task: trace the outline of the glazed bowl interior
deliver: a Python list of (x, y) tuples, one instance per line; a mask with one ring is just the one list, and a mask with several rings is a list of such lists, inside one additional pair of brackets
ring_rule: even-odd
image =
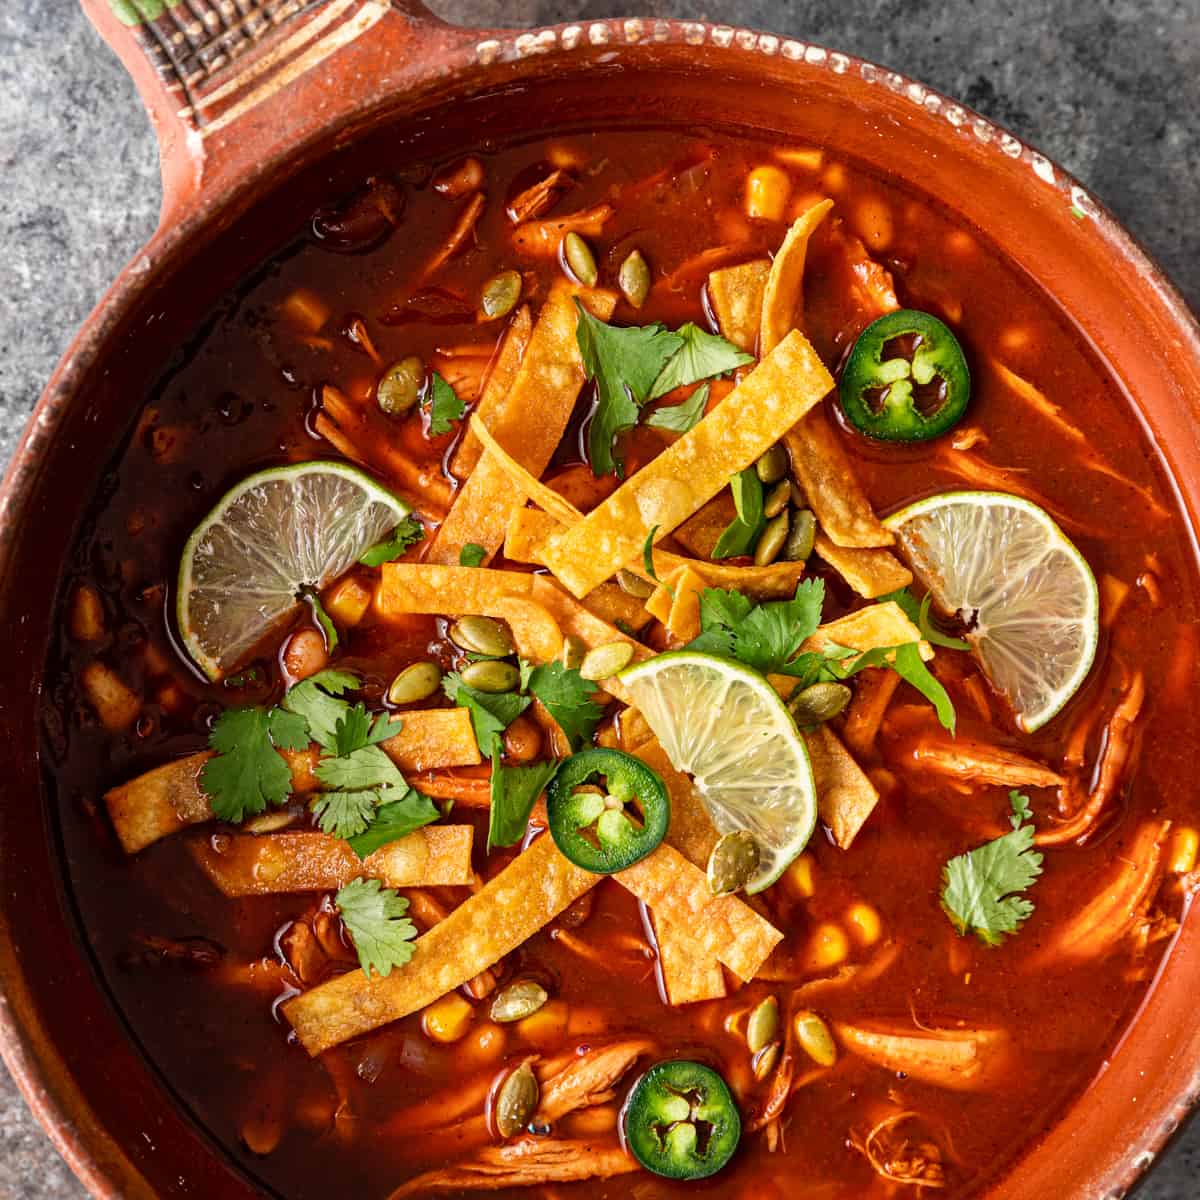
[[(826, 144), (952, 209), (1051, 297), (1060, 313), (1102, 356), (1140, 414), (1193, 519), (1200, 499), (1200, 348), (1190, 317), (1122, 232), (1050, 165), (955, 106), (880, 74), (874, 77), (694, 46), (656, 45), (503, 64), (492, 72), (459, 71), (418, 93), (377, 99), (325, 139), (297, 146), (219, 205), (161, 235), (136, 273), (133, 293), (110, 297), (95, 341), (79, 348), (50, 395), (49, 424), (35, 425), (10, 512), (12, 552), (0, 591), (0, 627), (10, 631), (4, 673), (8, 701), (0, 735), (8, 771), (7, 803), (0, 807), (0, 874), (4, 879), (2, 980), (21, 1043), (12, 1050), (45, 1120), (56, 1125), (60, 1146), (97, 1195), (246, 1197), (263, 1193), (226, 1163), (206, 1134), (172, 1103), (169, 1086), (140, 1055), (92, 970), (67, 881), (59, 871), (53, 805), (33, 750), (53, 728), (53, 696), (38, 703), (60, 572), (77, 529), (154, 380), (195, 340), (207, 315), (248, 272), (302, 229), (313, 208), (350, 190), (382, 162), (419, 161), (547, 130), (619, 125), (704, 125), (753, 130), (788, 142)], [(1106, 1071), (1041, 1147), (1025, 1158), (1003, 1189), (1007, 1198), (1046, 1196), (1052, 1182), (1079, 1196), (1108, 1196), (1112, 1180), (1130, 1178), (1190, 1102), (1200, 1043), (1191, 1015), (1189, 978), (1200, 965), (1196, 921), (1189, 918), (1143, 1013)], [(1147, 1117), (1128, 1125), (1129, 1095)]]

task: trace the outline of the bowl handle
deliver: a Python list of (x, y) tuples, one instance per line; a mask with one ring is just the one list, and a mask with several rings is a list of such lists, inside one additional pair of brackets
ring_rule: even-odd
[(362, 102), (363, 87), (393, 89), (404, 84), (406, 75), (475, 35), (438, 20), (420, 0), (81, 0), (82, 8), (131, 74), (158, 135), (163, 185), (162, 225), (182, 219), (202, 198), (251, 175), (281, 146), (295, 146)]

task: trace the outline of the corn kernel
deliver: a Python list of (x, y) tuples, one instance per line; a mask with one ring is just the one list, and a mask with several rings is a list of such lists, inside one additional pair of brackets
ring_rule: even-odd
[(877, 253), (885, 251), (893, 241), (894, 229), (891, 211), (887, 204), (878, 198), (868, 197), (859, 202), (854, 211), (854, 226), (856, 231), (870, 250)]
[(507, 1034), (504, 1028), (491, 1022), (486, 1022), (470, 1032), (461, 1050), (464, 1059), (472, 1065), (488, 1065), (498, 1062), (505, 1054)]
[(788, 885), (795, 895), (801, 898), (811, 898), (815, 891), (815, 883), (812, 856), (802, 853), (788, 868), (786, 877)]
[(806, 952), (805, 963), (808, 968), (814, 970), (826, 970), (838, 965), (846, 959), (850, 949), (847, 937), (840, 925), (829, 922), (820, 924), (813, 934)]
[(97, 641), (105, 635), (105, 615), (102, 600), (98, 591), (90, 585), (82, 584), (76, 588), (71, 601), (69, 621), (69, 632), (74, 639), (80, 641)]
[(958, 229), (948, 234), (946, 241), (946, 248), (956, 255), (965, 257), (973, 255), (976, 251), (977, 247), (975, 240), (965, 232)]
[(763, 165), (752, 170), (746, 179), (745, 198), (745, 209), (748, 217), (759, 220), (780, 221), (784, 220), (791, 189), (790, 179), (782, 168), (772, 165)]
[(353, 577), (345, 577), (325, 593), (322, 599), (323, 604), (328, 614), (339, 624), (349, 627), (355, 626), (362, 620), (371, 604), (374, 591)]
[(453, 1043), (464, 1037), (470, 1027), (474, 1014), (473, 1008), (462, 996), (451, 991), (430, 1005), (423, 1011), (422, 1028), (427, 1037), (436, 1042), (445, 1043)]
[(819, 170), (823, 162), (823, 151), (819, 149), (795, 147), (797, 148), (777, 148), (774, 152), (775, 157), (789, 166), (799, 169), (813, 171)]
[(569, 1011), (568, 1006), (563, 1000), (551, 1000), (536, 1012), (516, 1023), (512, 1026), (524, 1040), (539, 1048), (549, 1048), (555, 1045), (565, 1037), (568, 1027)]
[(851, 933), (863, 946), (870, 946), (877, 942), (881, 933), (881, 921), (878, 913), (870, 904), (858, 903), (851, 906), (846, 916)]
[(791, 205), (787, 220), (794, 222), (815, 206), (821, 203), (827, 198), (823, 193), (808, 191), (796, 198)]
[(1200, 842), (1200, 835), (1195, 828), (1181, 827), (1172, 834), (1168, 859), (1170, 872), (1177, 874), (1187, 874), (1195, 868)]
[(291, 322), (302, 329), (315, 334), (326, 324), (330, 315), (330, 309), (316, 294), (306, 289), (301, 288), (293, 292), (286, 298), (281, 307), (284, 314)]
[(846, 170), (842, 164), (835, 162), (828, 165), (821, 178), (822, 186), (827, 190), (835, 193), (844, 190), (848, 182), (848, 178)]

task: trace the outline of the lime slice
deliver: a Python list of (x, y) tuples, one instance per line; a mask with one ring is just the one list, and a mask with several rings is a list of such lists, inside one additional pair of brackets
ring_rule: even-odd
[(816, 823), (816, 794), (807, 750), (790, 714), (770, 684), (760, 674), (723, 658), (681, 650), (660, 655), (626, 669), (618, 676), (676, 769), (689, 773), (718, 833), (748, 830), (760, 845), (760, 867), (745, 889), (755, 893), (771, 885), (806, 846)]
[(360, 471), (345, 464), (317, 461), (269, 469), (253, 474), (227, 492), (193, 532), (185, 545), (178, 575), (177, 619), (184, 646), (211, 680), (234, 667), (279, 622), (299, 606), (304, 589), (320, 589), (348, 569), (371, 546), (386, 537), (412, 510)]
[(1027, 500), (998, 492), (963, 492), (942, 493), (912, 505), (886, 519), (885, 525), (897, 534), (913, 569), (944, 611), (957, 614), (968, 627), (967, 637), (991, 683), (1007, 698), (1022, 729), (1031, 732), (1043, 725), (1061, 709), (1081, 685), (1093, 662), (1099, 636), (1098, 589), (1092, 572), (1084, 558), (1045, 511)]

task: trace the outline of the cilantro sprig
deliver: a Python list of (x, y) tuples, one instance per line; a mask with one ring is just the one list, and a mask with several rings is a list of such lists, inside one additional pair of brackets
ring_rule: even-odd
[(647, 417), (645, 424), (650, 427), (681, 433), (687, 432), (697, 424), (705, 412), (710, 392), (710, 384), (704, 383), (693, 391), (690, 396), (677, 405), (667, 406), (658, 408)]
[(1033, 849), (1035, 835), (1028, 798), (1014, 790), (1009, 793), (1012, 831), (948, 861), (944, 867), (941, 907), (960, 935), (973, 933), (988, 946), (999, 946), (1007, 936), (1017, 932), (1034, 911), (1034, 903), (1023, 894), (1042, 873), (1043, 855)]
[(464, 682), (459, 672), (450, 672), (443, 678), (442, 687), (448, 698), (460, 707), (465, 707), (470, 711), (472, 724), (480, 754), (490, 758), (504, 731), (531, 703), (531, 698), (515, 692), (489, 693), (477, 690)]
[(379, 977), (387, 977), (395, 967), (402, 966), (410, 961), (415, 949), (416, 927), (407, 916), (410, 901), (376, 879), (360, 878), (350, 882), (336, 894), (334, 903), (353, 942), (362, 968), (369, 980), (373, 968)]
[(962, 639), (945, 634), (936, 626), (931, 615), (932, 594), (927, 594), (919, 602), (908, 588), (904, 588), (879, 597), (878, 602), (894, 601), (918, 628), (923, 639), (931, 644), (951, 649), (970, 650), (970, 644)]
[(410, 514), (399, 523), (388, 538), (372, 546), (360, 556), (359, 563), (371, 567), (379, 566), (402, 556), (408, 548), (424, 538), (424, 530), (420, 523)]
[(539, 700), (562, 729), (573, 750), (588, 742), (603, 716), (603, 709), (595, 702), (596, 684), (582, 678), (577, 668), (568, 668), (558, 660), (532, 667), (524, 687)]
[(730, 485), (737, 515), (720, 535), (712, 551), (712, 558), (721, 559), (748, 554), (752, 552), (765, 525), (763, 486), (754, 467), (748, 467), (732, 478)]
[(506, 766), (501, 763), (499, 747), (492, 754), (492, 771), (490, 783), (490, 806), (488, 840), (488, 848), (512, 846), (524, 836), (533, 806), (557, 771), (560, 763), (556, 760), (535, 763), (527, 766)]
[(424, 402), (428, 410), (429, 418), (429, 430), (432, 435), (439, 436), (450, 432), (454, 422), (462, 418), (466, 411), (466, 403), (458, 397), (451, 385), (438, 372), (433, 372)]

